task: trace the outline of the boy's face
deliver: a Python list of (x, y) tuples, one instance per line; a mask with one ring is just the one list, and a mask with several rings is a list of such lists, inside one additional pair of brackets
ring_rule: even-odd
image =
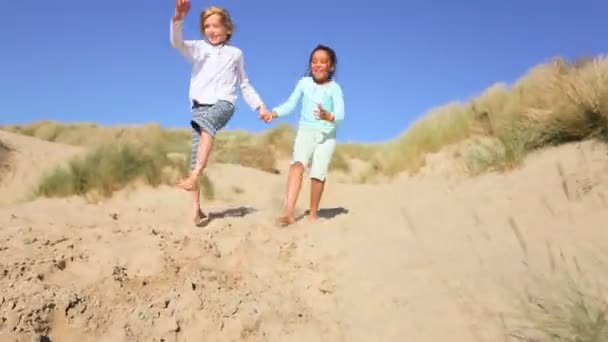
[(326, 51), (322, 50), (316, 50), (312, 56), (310, 68), (312, 72), (313, 78), (318, 82), (326, 82), (329, 78), (329, 73), (333, 68), (331, 61), (330, 55)]
[(222, 17), (218, 14), (213, 14), (206, 19), (204, 23), (204, 33), (209, 43), (213, 45), (217, 45), (223, 43), (227, 38), (227, 29), (223, 23)]

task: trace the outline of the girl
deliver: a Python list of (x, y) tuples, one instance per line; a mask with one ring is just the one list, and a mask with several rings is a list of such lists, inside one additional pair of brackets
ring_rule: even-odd
[(216, 133), (226, 125), (234, 114), (236, 97), (235, 90), (239, 86), (244, 99), (251, 108), (258, 111), (261, 117), (267, 116), (267, 110), (259, 96), (250, 84), (244, 69), (244, 59), (242, 51), (238, 48), (229, 44), (234, 28), (230, 15), (225, 9), (213, 6), (203, 11), (200, 16), (200, 29), (206, 40), (183, 40), (182, 31), (183, 21), (190, 8), (190, 0), (176, 0), (176, 10), (171, 22), (170, 38), (171, 44), (193, 64), (190, 82), (189, 96), (192, 106), (192, 156), (190, 162), (190, 174), (177, 182), (177, 186), (193, 193), (193, 214), (196, 225), (205, 224), (206, 216), (200, 208), (200, 196), (198, 182), (199, 176), (206, 166)]
[(272, 113), (261, 114), (262, 119), (268, 124), (273, 118), (284, 116), (293, 111), (298, 102), (302, 97), (302, 108), (298, 131), (295, 140), (292, 160), (289, 171), (283, 212), (279, 219), (280, 225), (288, 225), (295, 222), (295, 206), (300, 189), (305, 165), (312, 159), (310, 175), (311, 181), (311, 192), (309, 218), (316, 221), (320, 201), (324, 188), (328, 168), (336, 146), (336, 128), (344, 120), (344, 104), (342, 90), (339, 84), (333, 80), (336, 71), (337, 59), (335, 52), (327, 46), (319, 45), (310, 53), (308, 75), (299, 80), (294, 90), (286, 102), (273, 109)]

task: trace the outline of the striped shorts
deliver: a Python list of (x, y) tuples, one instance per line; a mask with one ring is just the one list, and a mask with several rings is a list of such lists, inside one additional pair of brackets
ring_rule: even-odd
[(218, 131), (225, 127), (235, 112), (235, 106), (230, 102), (221, 100), (212, 105), (204, 104), (196, 107), (192, 109), (191, 128), (192, 126), (192, 146), (190, 164), (190, 169), (193, 169), (196, 163), (198, 148), (202, 131), (204, 131), (211, 136), (214, 137)]

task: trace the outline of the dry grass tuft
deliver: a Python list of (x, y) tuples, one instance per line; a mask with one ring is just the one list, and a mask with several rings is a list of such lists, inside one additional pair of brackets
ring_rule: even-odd
[(403, 171), (415, 172), (425, 165), (425, 154), (437, 152), (447, 145), (459, 142), (467, 138), (472, 130), (472, 119), (467, 115), (466, 106), (460, 103), (451, 103), (430, 111), (421, 119), (415, 122), (407, 132), (395, 140), (386, 144), (381, 149), (381, 153), (376, 156), (373, 167), (378, 168), (381, 173), (392, 176)]
[(520, 302), (521, 316), (519, 320), (525, 322), (509, 332), (511, 336), (523, 341), (562, 341), (593, 342), (608, 341), (608, 304), (604, 298), (588, 284), (584, 284), (579, 278), (568, 276), (547, 278), (536, 283), (538, 289), (537, 293), (527, 292)]
[(70, 162), (67, 167), (59, 167), (42, 179), (36, 190), (36, 195), (50, 197), (62, 197), (74, 195), (95, 195), (103, 197), (111, 196), (115, 192), (135, 182), (141, 182), (148, 185), (155, 186), (174, 182), (176, 173), (184, 173), (183, 163), (177, 163), (168, 157), (163, 149), (151, 147), (144, 149), (138, 148), (128, 144), (115, 144), (98, 147), (83, 157), (77, 157)]
[(376, 159), (373, 165), (381, 173), (391, 175), (404, 171), (416, 172), (425, 162), (426, 155), (437, 151), (449, 145), (467, 141), (468, 149), (463, 154), (467, 167), (474, 174), (490, 170), (507, 170), (517, 166), (531, 152), (544, 147), (591, 138), (606, 139), (608, 132), (608, 60), (604, 56), (595, 58), (575, 61), (569, 64), (560, 58), (533, 68), (510, 88), (500, 83), (493, 85), (465, 104), (454, 103), (434, 109), (414, 124), (399, 138), (386, 144), (382, 149), (382, 157)]
[(174, 144), (176, 140), (183, 144), (190, 137), (187, 131), (183, 130), (166, 130), (156, 123), (152, 123), (136, 126), (102, 126), (92, 123), (65, 124), (52, 121), (40, 121), (24, 126), (16, 125), (3, 127), (6, 130), (44, 140), (72, 145), (92, 147), (95, 148), (106, 144), (109, 142), (118, 142), (137, 146), (149, 141), (161, 141), (165, 144), (170, 145)]
[[(75, 195), (96, 198), (110, 197), (114, 192), (136, 183), (155, 187), (164, 184), (172, 185), (180, 177), (184, 176), (189, 172), (188, 163), (181, 154), (167, 151), (172, 145), (167, 145), (165, 140), (153, 136), (138, 142), (106, 144), (92, 149), (87, 155), (73, 159), (66, 167), (59, 167), (42, 179), (35, 190), (35, 196), (56, 197), (63, 197)], [(199, 182), (203, 197), (211, 200), (215, 198), (215, 191), (212, 181), (204, 173)]]
[(0, 176), (1, 178), (3, 176), (1, 175), (10, 169), (10, 167), (9, 161), (11, 149), (10, 148), (7, 144), (0, 140)]
[(280, 124), (262, 133), (257, 139), (263, 146), (267, 146), (272, 154), (277, 158), (282, 158), (291, 157), (293, 144), (296, 135), (296, 131), (293, 127), (286, 124)]
[(0, 164), (4, 164), (9, 155), (9, 151), (10, 151), (9, 147), (2, 141), (0, 139)]
[(200, 186), (202, 196), (207, 200), (214, 200), (216, 197), (215, 187), (214, 187), (213, 183), (209, 177), (205, 174), (203, 174), (200, 179), (199, 182), (199, 188)]
[(252, 134), (243, 132), (235, 133), (237, 132), (229, 132), (232, 134), (225, 134), (220, 136), (216, 139), (212, 153), (210, 157), (210, 162), (235, 164), (257, 169), (267, 172), (273, 173), (277, 173), (276, 164), (276, 156), (273, 152), (273, 147), (262, 142), (257, 137)]

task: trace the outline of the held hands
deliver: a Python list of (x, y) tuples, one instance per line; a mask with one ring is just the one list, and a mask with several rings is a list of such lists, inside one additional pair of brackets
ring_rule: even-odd
[[(333, 114), (327, 111), (319, 104), (317, 110), (315, 110), (315, 114), (319, 120), (324, 120), (330, 122), (334, 122), (335, 118)], [(264, 106), (261, 106), (259, 110), (259, 116), (261, 120), (268, 124), (275, 118), (278, 116), (277, 113), (268, 111)]]
[(190, 9), (190, 1), (188, 0), (176, 0), (176, 3), (175, 14), (173, 18), (175, 20), (182, 20), (186, 15)]
[(264, 121), (266, 124), (270, 123), (275, 116), (276, 115), (272, 112), (268, 111), (266, 107), (262, 105), (259, 109), (259, 115), (260, 119)]
[(318, 104), (318, 109), (314, 111), (318, 119), (323, 120), (330, 122), (333, 122), (335, 118), (334, 119), (334, 115), (330, 112), (326, 111), (322, 106), (321, 104)]

